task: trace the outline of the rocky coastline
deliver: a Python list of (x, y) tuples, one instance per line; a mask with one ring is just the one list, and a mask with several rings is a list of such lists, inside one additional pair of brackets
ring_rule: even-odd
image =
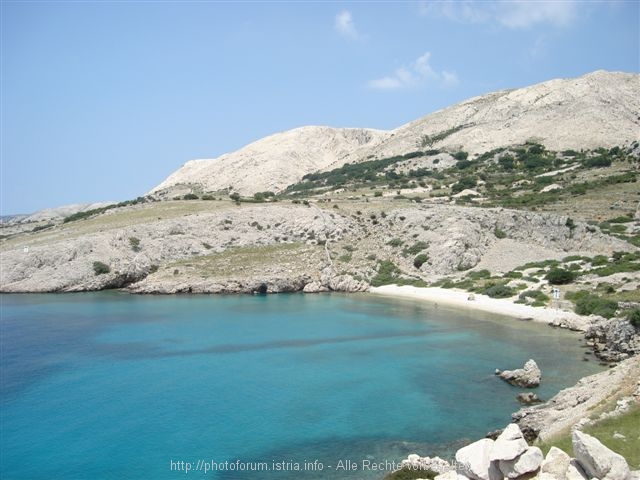
[(401, 469), (425, 473), (436, 480), (535, 480), (636, 480), (640, 478), (640, 471), (632, 471), (624, 457), (606, 447), (597, 439), (577, 429), (572, 432), (572, 445), (575, 458), (571, 458), (567, 453), (556, 447), (551, 447), (545, 458), (539, 447), (529, 445), (518, 425), (513, 422), (505, 427), (496, 439), (484, 438), (457, 450), (452, 464), (438, 457), (423, 457), (413, 454), (401, 462)]

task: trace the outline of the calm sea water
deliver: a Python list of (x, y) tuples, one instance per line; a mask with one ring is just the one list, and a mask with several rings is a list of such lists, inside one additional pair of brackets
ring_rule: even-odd
[[(381, 479), (382, 473), (362, 470), (362, 462), (397, 461), (410, 453), (451, 455), (464, 439), (477, 438), (508, 423), (519, 390), (500, 381), (492, 374), (495, 368), (514, 368), (535, 357), (545, 376), (537, 394), (546, 399), (582, 376), (599, 370), (593, 362), (583, 362), (577, 335), (544, 326), (480, 314), (474, 315), (404, 300), (398, 301), (363, 295), (190, 296), (151, 297), (107, 292), (86, 294), (1, 296), (1, 479), (162, 479), (185, 478), (228, 479)], [(316, 461), (324, 470), (252, 472), (226, 471), (204, 472), (205, 463), (263, 462), (288, 468)], [(338, 470), (339, 466), (357, 465), (359, 470)]]

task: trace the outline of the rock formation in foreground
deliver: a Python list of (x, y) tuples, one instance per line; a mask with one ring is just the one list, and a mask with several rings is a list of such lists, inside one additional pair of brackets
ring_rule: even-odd
[(568, 454), (553, 446), (545, 457), (539, 447), (528, 445), (518, 425), (510, 423), (495, 441), (487, 438), (479, 440), (458, 450), (455, 455), (455, 463), (452, 465), (438, 457), (431, 458), (411, 455), (400, 464), (404, 469), (429, 470), (438, 474), (434, 480), (587, 480), (591, 479), (606, 480), (630, 480), (639, 478), (640, 472), (632, 472), (622, 456), (606, 447), (594, 437), (579, 431), (573, 432), (572, 441), (575, 458), (571, 458)]

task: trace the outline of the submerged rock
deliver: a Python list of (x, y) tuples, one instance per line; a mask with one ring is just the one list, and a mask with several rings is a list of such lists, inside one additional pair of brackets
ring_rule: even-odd
[(497, 368), (495, 373), (502, 379), (513, 385), (528, 388), (533, 388), (540, 385), (542, 375), (541, 371), (536, 363), (533, 359), (527, 361), (522, 369), (500, 371)]

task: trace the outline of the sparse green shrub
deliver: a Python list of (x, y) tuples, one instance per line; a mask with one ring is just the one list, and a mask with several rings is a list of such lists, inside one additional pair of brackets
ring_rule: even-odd
[(584, 167), (595, 168), (599, 168), (608, 167), (612, 165), (612, 160), (604, 155), (599, 156), (585, 159), (583, 163)]
[(183, 196), (183, 200), (195, 200), (199, 199), (198, 195), (192, 193), (188, 193)]
[(129, 237), (129, 243), (131, 248), (134, 252), (138, 252), (141, 250), (140, 243), (140, 239), (136, 237)]
[(476, 178), (470, 176), (461, 177), (460, 180), (452, 186), (452, 194), (456, 194), (466, 189), (473, 189), (477, 184)]
[(339, 261), (346, 263), (350, 262), (352, 259), (352, 255), (351, 253), (348, 253), (344, 254), (339, 257), (338, 258)]
[(159, 266), (156, 264), (151, 264), (149, 270), (149, 274), (152, 274), (158, 271), (159, 270)]
[(505, 278), (511, 278), (513, 279), (522, 278), (523, 276), (522, 272), (514, 270), (506, 273), (504, 275)]
[(394, 247), (398, 247), (402, 245), (404, 242), (404, 241), (398, 238), (394, 238), (388, 242), (387, 241), (387, 245)]
[(406, 480), (425, 479), (432, 480), (439, 474), (431, 470), (416, 469), (409, 467), (404, 467), (401, 469), (393, 472), (384, 477), (384, 480)]
[(426, 242), (422, 241), (418, 241), (413, 245), (404, 249), (404, 252), (408, 254), (415, 255), (428, 248), (429, 245)]
[(474, 280), (490, 278), (492, 276), (491, 275), (490, 271), (486, 269), (471, 272), (469, 272), (468, 275), (469, 278)]
[(599, 315), (606, 318), (610, 318), (614, 316), (617, 309), (617, 302), (604, 299), (591, 293), (582, 291), (577, 294), (574, 298), (577, 297), (575, 301), (575, 312), (581, 315)]
[(420, 269), (422, 265), (428, 261), (428, 255), (423, 253), (417, 255), (414, 259), (413, 264), (415, 268)]
[(609, 262), (609, 258), (603, 255), (596, 255), (591, 261), (591, 262), (593, 266), (600, 266), (607, 265)]
[(496, 225), (494, 229), (494, 236), (495, 234), (496, 238), (501, 239), (508, 237), (507, 236), (506, 232), (505, 232)]
[(567, 227), (571, 230), (569, 231), (573, 231), (576, 227), (574, 220), (572, 218), (568, 217), (566, 220), (565, 225)]
[(233, 201), (237, 203), (241, 201), (240, 200), (241, 198), (239, 193), (238, 192), (234, 192), (229, 195), (229, 198)]
[(93, 267), (94, 273), (97, 277), (97, 275), (108, 274), (110, 271), (110, 267), (106, 264), (102, 262), (98, 261), (94, 261), (93, 263)]
[(640, 309), (636, 308), (637, 309), (632, 309), (627, 315), (627, 319), (631, 324), (632, 325), (637, 328), (640, 328)]
[(562, 285), (570, 283), (576, 278), (576, 273), (571, 271), (560, 268), (553, 268), (546, 274), (545, 278), (550, 283), (554, 285)]
[(381, 197), (383, 196), (383, 192), (381, 191), (375, 191), (374, 193), (374, 197)]
[(52, 227), (55, 225), (52, 223), (46, 223), (48, 224), (40, 225), (39, 225), (33, 228), (31, 231), (35, 233), (36, 232), (41, 231)]
[(523, 300), (527, 298), (531, 298), (538, 302), (548, 302), (550, 299), (546, 294), (539, 290), (527, 290), (519, 294), (519, 299)]
[(400, 270), (392, 261), (388, 260), (381, 260), (378, 266), (378, 271), (375, 277), (371, 278), (371, 285), (375, 287), (398, 282), (397, 281), (397, 277), (400, 272)]
[(499, 284), (497, 285), (493, 285), (489, 286), (485, 289), (483, 293), (493, 298), (506, 298), (510, 297), (514, 294), (513, 289), (505, 285)]
[(498, 164), (505, 170), (509, 171), (514, 169), (514, 158), (510, 155), (505, 155), (498, 160)]

